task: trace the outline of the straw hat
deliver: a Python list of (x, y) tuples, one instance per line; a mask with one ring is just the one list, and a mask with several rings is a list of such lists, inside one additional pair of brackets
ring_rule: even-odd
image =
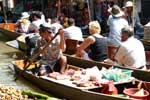
[(112, 16), (116, 17), (120, 17), (124, 14), (121, 10), (119, 6), (115, 5), (113, 7), (108, 9), (108, 12), (110, 12)]
[(23, 12), (21, 15), (23, 16), (20, 18), (29, 18), (30, 15), (26, 12)]
[(125, 3), (125, 7), (133, 7), (133, 2), (132, 1), (128, 1)]

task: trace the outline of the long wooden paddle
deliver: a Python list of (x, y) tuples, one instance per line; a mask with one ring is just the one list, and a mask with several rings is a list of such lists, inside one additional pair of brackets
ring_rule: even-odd
[(19, 74), (15, 79), (15, 82), (27, 69), (36, 59), (40, 54), (44, 52), (44, 51), (51, 43), (57, 36), (59, 33), (58, 31), (58, 33), (54, 35), (54, 37), (50, 40), (52, 41), (50, 41), (38, 52), (30, 59), (28, 59), (29, 63), (27, 66), (25, 63), (25, 67)]

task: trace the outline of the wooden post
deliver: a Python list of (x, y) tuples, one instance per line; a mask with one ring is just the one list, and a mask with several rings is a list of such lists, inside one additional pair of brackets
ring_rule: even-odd
[(133, 25), (132, 24), (133, 28), (135, 26), (134, 22), (135, 24), (135, 17), (134, 19), (135, 13), (134, 14), (135, 10), (135, 0), (131, 1), (133, 2), (133, 12), (132, 10), (133, 18), (132, 16), (133, 23), (132, 21)]
[(90, 0), (87, 0), (87, 3), (89, 16), (90, 22), (92, 20), (91, 16), (90, 5)]
[(57, 17), (59, 17), (61, 13), (61, 0), (58, 0), (58, 6)]
[(7, 20), (6, 9), (6, 2), (8, 2), (3, 0), (3, 5), (2, 3), (3, 7), (3, 9), (4, 17), (7, 24)]

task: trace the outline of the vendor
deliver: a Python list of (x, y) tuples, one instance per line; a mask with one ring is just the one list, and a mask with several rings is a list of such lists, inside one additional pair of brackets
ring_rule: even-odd
[[(35, 50), (37, 51), (38, 49), (38, 51), (43, 49), (47, 43), (50, 45), (46, 48), (44, 50), (41, 54), (41, 60), (42, 64), (39, 70), (39, 74), (42, 75), (55, 71), (57, 71), (61, 73), (64, 73), (67, 62), (67, 58), (62, 53), (65, 49), (65, 48), (64, 31), (61, 29), (58, 30), (59, 34), (50, 44), (49, 43), (52, 39), (54, 36), (53, 32), (52, 31), (49, 27), (42, 25), (41, 24), (39, 31), (39, 35), (40, 33), (41, 38), (37, 40), (36, 47), (37, 48), (39, 48)], [(60, 64), (60, 68), (57, 67), (59, 66), (55, 66), (59, 64)], [(34, 53), (33, 54), (34, 56)]]

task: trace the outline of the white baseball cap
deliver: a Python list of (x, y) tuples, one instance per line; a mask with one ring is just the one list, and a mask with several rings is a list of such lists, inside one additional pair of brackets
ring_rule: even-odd
[(132, 1), (128, 1), (125, 3), (125, 7), (133, 7), (133, 2)]
[(23, 12), (21, 15), (23, 16), (20, 18), (29, 18), (30, 15), (26, 12)]

